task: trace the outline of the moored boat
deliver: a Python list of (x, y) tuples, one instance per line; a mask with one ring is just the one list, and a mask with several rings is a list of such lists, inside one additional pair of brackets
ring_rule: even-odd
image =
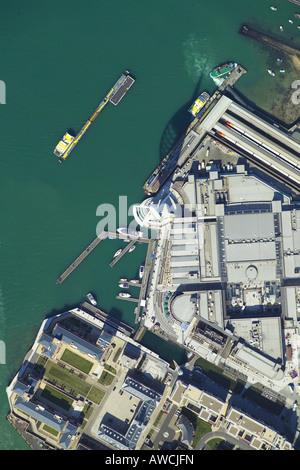
[(122, 251), (122, 249), (120, 249), (114, 254), (114, 258), (118, 256)]
[(128, 249), (129, 253), (133, 251), (135, 251), (133, 250), (137, 247), (134, 245), (132, 246), (131, 246), (129, 250)]
[(272, 70), (268, 69), (267, 71), (271, 76), (275, 76), (275, 74)]
[(208, 100), (209, 100), (210, 96), (207, 92), (202, 92), (204, 93), (201, 93), (191, 106), (188, 111), (194, 116), (196, 116), (203, 107)]
[(55, 148), (54, 150), (54, 154), (59, 157), (61, 157), (65, 154), (67, 150), (71, 145), (75, 138), (76, 137), (72, 136), (69, 132), (66, 132)]
[(119, 282), (121, 283), (126, 282), (127, 282), (127, 278), (121, 278)]
[(88, 299), (92, 305), (96, 306), (97, 304), (96, 300), (91, 293), (88, 293), (87, 296)]
[(129, 288), (129, 284), (127, 283), (121, 283), (120, 282), (119, 287), (124, 288)]
[(144, 265), (141, 265), (139, 271), (139, 277), (142, 278), (144, 273)]
[(218, 67), (217, 67), (213, 70), (210, 72), (210, 76), (217, 84), (221, 84), (237, 66), (237, 63), (233, 62), (231, 62)]
[(133, 284), (137, 284), (140, 282), (137, 280), (131, 280), (129, 281)]
[(119, 292), (119, 297), (121, 297), (128, 298), (132, 296), (128, 293), (125, 293), (121, 292), (120, 294)]

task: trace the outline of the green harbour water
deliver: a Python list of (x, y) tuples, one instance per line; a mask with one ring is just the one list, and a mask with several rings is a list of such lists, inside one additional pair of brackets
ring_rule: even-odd
[[(255, 103), (264, 107), (272, 106), (268, 98), (283, 86), (279, 76), (273, 83), (265, 70), (276, 66), (276, 55), (259, 44), (238, 34), (243, 23), (277, 36), (296, 46), (300, 47), (300, 32), (293, 14), (300, 10), (286, 0), (242, 2), (238, 0), (219, 1), (207, 2), (200, 0), (117, 0), (57, 1), (13, 1), (0, 4), (0, 79), (6, 83), (6, 104), (0, 106), (0, 202), (0, 338), (6, 345), (6, 364), (0, 364), (0, 450), (30, 449), (6, 419), (9, 408), (5, 389), (20, 367), (45, 317), (78, 305), (90, 290), (97, 297), (98, 305), (105, 311), (134, 326), (134, 303), (116, 300), (119, 277), (135, 278), (146, 254), (147, 245), (138, 245), (135, 251), (127, 255), (113, 268), (108, 267), (112, 257), (123, 242), (107, 239), (61, 284), (56, 284), (56, 279), (64, 270), (96, 236), (97, 207), (104, 203), (114, 205), (119, 216), (119, 196), (126, 196), (128, 207), (145, 199), (142, 184), (192, 120), (187, 111), (192, 101), (203, 90), (213, 93), (216, 87), (208, 75), (212, 68), (228, 61), (238, 62), (248, 70), (235, 87)], [(77, 132), (118, 78), (127, 68), (137, 81), (117, 107), (108, 104), (64, 163), (60, 165), (52, 151), (65, 131), (71, 128)], [(167, 359), (183, 360), (182, 351), (147, 335), (144, 342)], [(284, 77), (285, 88), (291, 85), (292, 72)], [(278, 12), (270, 11), (271, 4), (276, 4)], [(279, 24), (284, 24), (284, 33), (279, 32)], [(287, 23), (291, 17), (295, 24)]]

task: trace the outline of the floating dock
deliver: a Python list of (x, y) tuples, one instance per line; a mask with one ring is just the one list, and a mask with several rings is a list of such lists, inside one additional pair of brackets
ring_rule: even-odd
[(123, 249), (119, 255), (118, 255), (111, 261), (110, 266), (111, 267), (112, 267), (123, 257), (136, 242), (136, 240), (132, 240), (132, 241), (128, 243), (124, 249)]
[(67, 158), (86, 132), (90, 126), (95, 120), (96, 118), (104, 108), (109, 101), (116, 106), (121, 100), (134, 83), (136, 81), (130, 76), (128, 71), (127, 71), (121, 75), (121, 76), (97, 107), (93, 113), (83, 126), (72, 142), (68, 145), (64, 153), (60, 154), (57, 151), (58, 144), (54, 151), (55, 155), (59, 156), (59, 161), (61, 162)]
[(62, 283), (73, 271), (91, 252), (101, 241), (107, 238), (107, 232), (103, 231), (99, 236), (94, 239), (90, 245), (83, 251), (67, 269), (58, 277), (57, 282), (58, 283)]
[(91, 252), (102, 241), (108, 238), (117, 238), (125, 240), (129, 240), (129, 242), (120, 255), (113, 260), (110, 264), (111, 267), (115, 265), (118, 260), (129, 250), (131, 246), (138, 242), (141, 243), (149, 243), (150, 239), (140, 237), (140, 238), (133, 237), (127, 234), (121, 234), (117, 232), (102, 231), (75, 260), (69, 266), (57, 279), (57, 283), (62, 283)]
[(139, 300), (139, 299), (131, 297), (123, 297), (118, 295), (117, 294), (116, 299), (129, 301), (132, 302), (137, 302), (138, 304)]

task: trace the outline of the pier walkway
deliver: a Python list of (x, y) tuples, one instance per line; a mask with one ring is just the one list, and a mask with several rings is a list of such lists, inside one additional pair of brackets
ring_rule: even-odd
[(140, 293), (138, 299), (130, 297), (123, 297), (119, 295), (115, 297), (120, 300), (124, 300), (133, 302), (137, 302), (138, 304), (135, 310), (135, 323), (138, 323), (140, 314), (140, 309), (145, 305), (148, 288), (149, 283), (149, 279), (151, 278), (152, 267), (153, 261), (153, 255), (155, 251), (157, 241), (156, 239), (147, 240), (149, 241), (147, 253), (145, 262), (144, 273), (140, 284), (134, 284), (129, 281), (125, 281), (132, 286), (140, 287)]
[(126, 247), (122, 250), (120, 254), (118, 255), (111, 261), (110, 266), (111, 267), (112, 267), (125, 255), (136, 242), (136, 240), (134, 239), (126, 245)]
[(123, 297), (119, 295), (118, 296), (117, 294), (116, 299), (129, 301), (132, 302), (139, 302), (139, 299), (131, 297)]
[(91, 252), (101, 241), (107, 238), (107, 232), (103, 231), (99, 236), (95, 238), (92, 242), (73, 262), (57, 279), (57, 283), (62, 283), (73, 271)]
[(95, 120), (96, 118), (108, 103), (109, 101), (116, 106), (121, 100), (135, 81), (130, 75), (128, 71), (124, 72), (106, 95), (104, 99), (102, 100), (88, 120), (85, 123), (65, 152), (60, 158), (59, 161), (65, 160), (76, 146), (86, 132), (90, 126)]
[(138, 242), (141, 243), (149, 243), (149, 239), (141, 237), (139, 238), (130, 236), (132, 235), (117, 233), (119, 232), (102, 231), (90, 244), (69, 266), (57, 279), (57, 283), (62, 283), (73, 271), (91, 252), (102, 240), (109, 238), (117, 238), (129, 241), (128, 245), (123, 249), (121, 254), (113, 260), (110, 264), (111, 267), (115, 265), (118, 260), (129, 250), (131, 246)]

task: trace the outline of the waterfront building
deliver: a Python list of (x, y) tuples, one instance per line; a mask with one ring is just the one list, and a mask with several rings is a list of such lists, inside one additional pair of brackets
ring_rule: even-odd
[(222, 400), (203, 390), (193, 385), (184, 384), (181, 380), (177, 380), (171, 394), (170, 399), (180, 407), (184, 407), (194, 412), (199, 418), (212, 426), (212, 430), (225, 432), (236, 439), (236, 442), (244, 443), (254, 450), (293, 450), (293, 446), (284, 436), (279, 433), (271, 426), (266, 424), (258, 419), (250, 416), (234, 406), (229, 402), (230, 394), (226, 400)]
[[(300, 208), (298, 198), (300, 184), (300, 143), (297, 139), (297, 128), (285, 129), (242, 104), (234, 101), (224, 87), (213, 95), (206, 111), (193, 122), (180, 144), (174, 146), (177, 164), (169, 165), (169, 173), (160, 184), (152, 186), (149, 178), (146, 194), (151, 194), (135, 212), (136, 222), (149, 226), (156, 223), (158, 243), (152, 264), (143, 319), (143, 326), (157, 334), (161, 331), (171, 340), (213, 363), (231, 367), (254, 383), (258, 375), (266, 386), (274, 386), (278, 392), (287, 388), (292, 369), (299, 373), (297, 333), (299, 329), (298, 314), (300, 307), (299, 270), (300, 262)], [(158, 209), (157, 201), (169, 201), (173, 204), (164, 204), (164, 211)], [(154, 172), (156, 181), (161, 171), (160, 167)], [(172, 151), (168, 157), (172, 163)]]

